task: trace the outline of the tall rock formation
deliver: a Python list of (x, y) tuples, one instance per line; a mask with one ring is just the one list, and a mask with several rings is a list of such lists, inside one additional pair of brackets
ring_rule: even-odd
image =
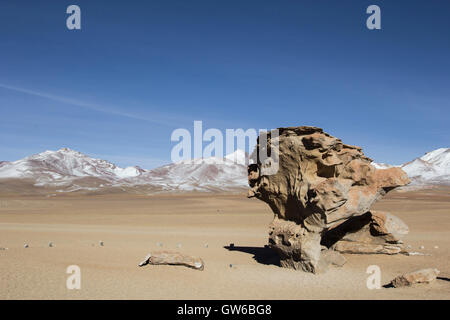
[[(407, 227), (397, 218), (389, 214), (370, 211), (371, 206), (380, 198), (394, 188), (408, 184), (409, 180), (405, 172), (396, 167), (380, 170), (371, 165), (372, 160), (364, 155), (360, 147), (348, 145), (317, 127), (302, 126), (298, 127), (279, 128), (278, 136), (267, 135), (267, 146), (272, 159), (279, 159), (277, 173), (264, 175), (265, 162), (257, 161), (248, 167), (249, 197), (255, 197), (267, 203), (275, 214), (269, 233), (269, 245), (279, 253), (282, 266), (315, 273), (324, 270), (330, 264), (328, 250), (335, 250), (345, 252), (355, 251), (355, 247), (365, 247), (360, 253), (396, 253), (402, 250), (400, 237), (407, 232)], [(254, 155), (261, 148), (265, 148), (260, 135)]]

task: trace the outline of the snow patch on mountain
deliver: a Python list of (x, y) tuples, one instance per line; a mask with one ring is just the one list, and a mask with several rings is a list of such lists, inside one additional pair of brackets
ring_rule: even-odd
[(384, 163), (380, 163), (372, 162), (371, 165), (373, 166), (377, 169), (387, 169), (392, 167), (396, 167), (395, 166)]
[(233, 162), (237, 164), (247, 166), (249, 163), (249, 156), (245, 151), (238, 149), (238, 150), (225, 156), (225, 159), (229, 161)]

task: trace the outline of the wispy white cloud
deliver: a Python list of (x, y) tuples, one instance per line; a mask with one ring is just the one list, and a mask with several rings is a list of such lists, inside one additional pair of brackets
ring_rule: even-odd
[(172, 126), (176, 125), (173, 121), (158, 119), (154, 116), (150, 117), (121, 111), (116, 108), (108, 107), (75, 99), (60, 96), (38, 91), (8, 85), (0, 83), (0, 88), (17, 92), (38, 97), (50, 100), (84, 108), (111, 115), (119, 116), (131, 119), (149, 122), (161, 125)]

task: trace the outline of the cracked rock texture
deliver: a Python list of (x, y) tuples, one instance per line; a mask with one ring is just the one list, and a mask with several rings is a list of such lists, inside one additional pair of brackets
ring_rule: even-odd
[[(259, 148), (265, 149), (259, 138), (254, 154), (255, 163), (248, 166), (249, 197), (255, 197), (267, 203), (276, 215), (270, 226), (269, 245), (280, 254), (282, 266), (315, 273), (325, 270), (330, 263), (322, 251), (324, 245), (328, 249), (349, 253), (381, 253), (394, 254), (402, 251), (401, 237), (408, 232), (407, 226), (398, 218), (388, 213), (371, 211), (370, 207), (379, 199), (392, 189), (410, 183), (406, 173), (399, 168), (377, 169), (370, 164), (372, 160), (364, 155), (360, 147), (344, 144), (341, 140), (326, 133), (318, 127), (301, 126), (301, 127), (279, 128), (279, 136), (267, 134), (267, 147), (271, 159), (279, 159), (279, 167), (277, 173), (264, 174), (268, 161), (259, 161), (258, 152)], [(270, 147), (279, 145), (279, 150)]]

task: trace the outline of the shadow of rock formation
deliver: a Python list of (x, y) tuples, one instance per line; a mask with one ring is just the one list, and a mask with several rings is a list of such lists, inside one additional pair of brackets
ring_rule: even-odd
[(273, 265), (280, 266), (280, 258), (276, 251), (275, 251), (268, 246), (261, 247), (243, 246), (224, 246), (224, 248), (230, 251), (237, 251), (247, 253), (253, 255), (253, 259), (262, 264), (269, 265)]

